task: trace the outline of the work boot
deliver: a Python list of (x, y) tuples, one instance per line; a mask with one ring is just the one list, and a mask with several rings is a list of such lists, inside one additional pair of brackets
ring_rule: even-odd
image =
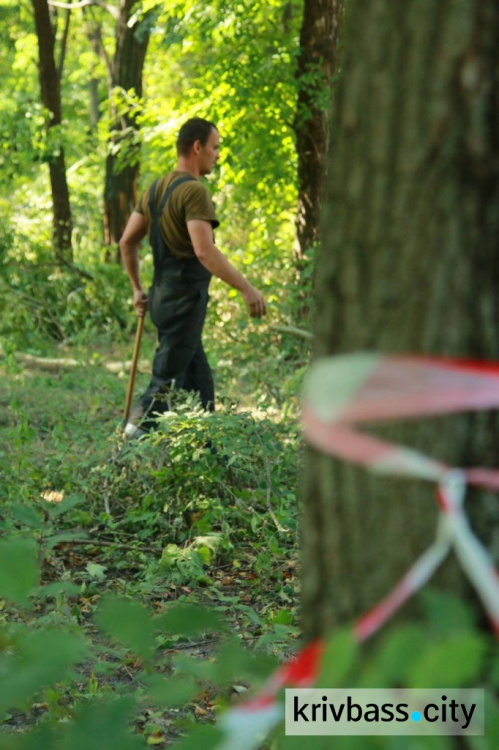
[(143, 424), (144, 417), (146, 416), (142, 406), (139, 405), (133, 409), (125, 426), (124, 431), (126, 436), (131, 439), (138, 439), (147, 435), (148, 431)]

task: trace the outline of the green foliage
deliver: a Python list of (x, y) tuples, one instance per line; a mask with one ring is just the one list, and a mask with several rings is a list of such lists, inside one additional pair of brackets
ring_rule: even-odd
[(143, 607), (137, 602), (122, 598), (113, 597), (105, 600), (99, 609), (97, 621), (102, 631), (114, 637), (142, 658), (149, 659), (153, 650), (153, 640), (154, 626), (151, 618)]
[(26, 702), (40, 691), (62, 680), (76, 663), (82, 661), (88, 648), (81, 633), (73, 633), (68, 630), (58, 630), (51, 628), (41, 628), (29, 633), (23, 628), (14, 628), (7, 632), (2, 648), (2, 679), (4, 683), (0, 695), (0, 713), (13, 708), (22, 708)]
[(461, 687), (468, 684), (480, 673), (480, 669), (486, 655), (486, 647), (484, 641), (479, 636), (472, 633), (453, 635), (427, 649), (425, 655), (413, 668), (407, 677), (409, 685), (414, 688), (429, 687), (438, 687), (443, 684), (452, 688)]
[[(492, 635), (476, 627), (471, 610), (461, 601), (442, 592), (426, 591), (421, 598), (425, 604), (431, 601), (421, 622), (390, 629), (376, 638), (376, 644), (360, 648), (354, 644), (349, 631), (339, 631), (329, 640), (323, 660), (321, 672), (316, 682), (317, 687), (346, 688), (427, 688), (486, 687), (486, 729), (484, 737), (467, 737), (462, 746), (482, 750), (495, 748), (499, 739), (499, 705), (494, 690), (492, 654), (497, 650)], [(416, 750), (451, 750), (462, 745), (450, 737), (341, 737), (334, 737), (334, 747), (343, 750), (397, 750), (410, 748)], [(303, 738), (285, 737), (282, 729), (275, 737), (273, 750), (298, 750)], [(457, 637), (446, 614), (448, 607), (466, 614), (467, 625)], [(320, 750), (330, 747), (330, 737), (307, 737), (307, 749)], [(441, 628), (444, 620), (447, 627)]]
[[(158, 19), (158, 33), (151, 38), (150, 65), (145, 74), (149, 82), (149, 96), (144, 108), (143, 123), (145, 181), (149, 181), (158, 170), (171, 168), (173, 153), (165, 150), (165, 137), (173, 145), (174, 135), (181, 121), (188, 116), (205, 116), (218, 123), (222, 137), (221, 171), (215, 183), (217, 208), (222, 220), (222, 246), (260, 278), (282, 282), (292, 260), (293, 229), (296, 200), (296, 162), (293, 123), (296, 98), (295, 61), (301, 13), (295, 5), (289, 15), (289, 3), (279, 0), (233, 3), (221, 0), (207, 4), (184, 0), (167, 5)], [(173, 85), (167, 89), (157, 59), (167, 54)]]
[(37, 579), (37, 572), (36, 549), (34, 543), (23, 543), (18, 539), (0, 540), (0, 595), (10, 599), (17, 604), (23, 605), (27, 604), (27, 595), (32, 591)]
[[(62, 79), (63, 122), (47, 136), (40, 99), (37, 64), (38, 52), (31, 7), (6, 0), (1, 5), (4, 56), (0, 65), (3, 83), (0, 98), (1, 165), (0, 248), (1, 335), (9, 337), (15, 346), (43, 349), (43, 339), (90, 341), (97, 331), (118, 332), (129, 327), (130, 291), (124, 273), (103, 263), (102, 200), (106, 156), (111, 143), (118, 169), (141, 160), (141, 187), (175, 163), (174, 139), (180, 123), (193, 114), (207, 116), (218, 122), (223, 139), (221, 169), (210, 181), (222, 223), (218, 240), (222, 248), (265, 293), (272, 322), (296, 323), (308, 328), (311, 286), (306, 273), (295, 276), (293, 252), (296, 193), (296, 162), (293, 126), (296, 104), (295, 62), (302, 5), (280, 0), (235, 3), (219, 0), (207, 4), (192, 0), (180, 0), (166, 4), (151, 0), (136, 5), (133, 21), (138, 20), (137, 33), (152, 32), (144, 76), (144, 98), (119, 88), (109, 91), (104, 55), (99, 56), (89, 37), (99, 38), (108, 60), (112, 60), (115, 47), (115, 28), (112, 16), (104, 7), (72, 11)], [(51, 244), (51, 197), (48, 178), (47, 157), (64, 147), (73, 219), (73, 247), (75, 263), (85, 274), (55, 268)], [(227, 291), (214, 286), (213, 296), (226, 322), (230, 316), (242, 331), (247, 325)], [(97, 82), (101, 116), (97, 128), (90, 120), (89, 82)], [(51, 9), (59, 58), (66, 10)], [(303, 347), (288, 336), (283, 356), (303, 358)], [(117, 115), (121, 123), (134, 119), (142, 129), (129, 127), (114, 133)], [(145, 251), (145, 277), (150, 275), (151, 254)]]
[[(117, 436), (107, 436), (123, 384), (98, 367), (54, 376), (23, 376), (15, 367), (6, 381), (5, 425), (0, 441), (1, 494), (3, 531), (23, 534), (0, 544), (0, 569), (17, 576), (20, 560), (34, 560), (34, 538), (43, 569), (41, 585), (36, 586), (36, 564), (31, 563), (31, 578), (0, 586), (0, 694), (5, 696), (0, 748), (36, 749), (93, 746), (90, 737), (98, 730), (111, 748), (116, 736), (124, 747), (215, 746), (220, 729), (210, 724), (232, 702), (231, 694), (259, 689), (279, 663), (297, 648), (296, 608), (297, 590), (292, 577), (296, 560), (296, 475), (299, 451), (295, 428), (260, 411), (258, 419), (226, 400), (216, 414), (204, 414), (191, 397), (177, 393), (159, 431), (145, 440), (125, 443)], [(336, 633), (328, 644), (318, 684), (336, 687), (441, 686), (444, 675), (449, 685), (498, 685), (498, 663), (491, 637), (477, 629), (472, 613), (463, 603), (438, 591), (422, 595), (423, 620), (391, 629), (366, 646), (355, 644), (348, 629)], [(487, 735), (469, 750), (493, 750), (499, 726), (496, 701), (489, 693)], [(343, 750), (364, 750), (370, 738), (348, 738)], [(433, 740), (420, 750), (455, 750), (448, 740)], [(376, 738), (375, 750), (399, 750), (392, 738)], [(278, 729), (271, 748), (294, 746)], [(40, 493), (57, 489), (62, 502), (47, 502)], [(278, 531), (266, 505), (270, 486), (270, 503), (284, 532)], [(109, 461), (95, 464), (96, 451), (110, 451)], [(163, 565), (169, 545), (171, 557), (179, 556), (186, 564), (182, 569), (174, 559)], [(4, 565), (13, 543), (18, 551), (9, 564)], [(20, 593), (25, 598), (22, 610), (13, 600)], [(320, 740), (307, 739), (307, 747), (321, 747)], [(53, 404), (54, 413), (48, 419), (45, 402)]]
[(123, 271), (104, 264), (95, 264), (89, 271), (82, 273), (76, 268), (59, 269), (55, 263), (50, 249), (18, 237), (12, 245), (5, 244), (0, 251), (0, 310), (1, 314), (0, 335), (7, 337), (15, 347), (37, 347), (49, 338), (59, 342), (76, 341), (98, 333), (111, 332), (118, 335), (130, 327), (132, 321), (129, 315), (129, 284)]
[[(151, 724), (149, 740), (130, 730), (142, 706), (153, 704), (165, 709), (193, 700), (209, 684), (220, 691), (242, 680), (255, 685), (261, 684), (276, 666), (275, 660), (250, 652), (235, 638), (227, 637), (221, 641), (215, 660), (208, 661), (177, 654), (166, 673), (164, 659), (155, 634), (166, 630), (193, 635), (219, 630), (222, 623), (212, 611), (182, 604), (170, 606), (164, 614), (155, 615), (133, 600), (108, 596), (103, 599), (96, 617), (97, 624), (111, 640), (121, 642), (137, 656), (144, 658), (144, 671), (138, 674), (141, 691), (123, 685), (117, 688), (115, 696), (94, 690), (74, 700), (64, 722), (57, 721), (57, 710), (20, 734), (0, 733), (0, 748), (6, 750), (39, 750), (46, 747), (74, 750), (90, 746), (101, 748), (141, 748), (156, 743), (158, 724)], [(444, 595), (440, 608), (435, 595), (423, 622), (384, 634), (369, 649), (356, 647), (348, 630), (335, 633), (328, 643), (317, 685), (332, 687), (409, 687), (494, 685), (494, 662), (489, 658), (494, 648), (491, 636), (476, 629), (471, 615), (459, 638), (450, 628), (442, 632), (441, 624), (447, 604), (463, 609), (462, 604)], [(80, 626), (61, 622), (57, 628), (40, 626), (33, 630), (14, 620), (0, 630), (0, 713), (7, 722), (17, 708), (24, 710), (34, 700), (44, 697), (49, 701), (80, 672), (92, 649), (87, 632)], [(487, 694), (487, 731), (485, 736), (470, 746), (475, 750), (494, 750), (499, 738), (499, 709), (497, 701), (490, 689)], [(223, 735), (219, 728), (204, 725), (174, 747), (213, 746)], [(33, 549), (31, 541), (13, 537), (2, 542), (2, 563), (8, 550), (22, 550), (29, 558)], [(436, 750), (453, 747), (448, 738), (414, 739), (413, 747)], [(371, 746), (369, 737), (336, 739), (339, 747), (352, 750)], [(413, 654), (415, 639), (418, 643), (420, 663), (425, 665), (423, 682), (414, 681)], [(296, 747), (295, 738), (287, 737), (279, 730), (275, 735), (272, 747), (285, 749)], [(393, 737), (377, 737), (372, 747), (381, 750), (396, 750)], [(451, 675), (452, 665), (465, 661), (468, 667), (456, 680)], [(388, 678), (385, 665), (398, 654), (398, 669)], [(322, 748), (324, 738), (307, 738), (307, 747)], [(24, 589), (37, 607), (37, 589), (25, 585)], [(107, 649), (108, 658), (123, 658), (123, 652)], [(16, 596), (16, 582), (6, 586)], [(16, 577), (12, 567), (5, 579)]]
[[(249, 413), (238, 412), (230, 405), (212, 414), (203, 411), (192, 397), (176, 392), (176, 411), (167, 412), (161, 419), (160, 428), (146, 439), (122, 446), (117, 459), (120, 467), (119, 475), (112, 467), (104, 466), (94, 470), (95, 500), (99, 500), (103, 480), (113, 498), (112, 513), (124, 530), (133, 531), (143, 540), (161, 531), (164, 549), (155, 574), (162, 577), (167, 573), (180, 580), (188, 580), (194, 575), (203, 577), (203, 567), (209, 567), (215, 557), (226, 558), (239, 543), (247, 543), (249, 539), (264, 541), (270, 551), (275, 544), (276, 528), (268, 514), (267, 503), (269, 498), (280, 526), (291, 534), (296, 528), (294, 507), (297, 465), (293, 446), (296, 440), (293, 432), (268, 420), (254, 420)], [(129, 506), (130, 497), (141, 498), (140, 505)]]
[[(76, 734), (88, 737), (86, 725), (70, 731), (74, 723), (87, 722), (112, 694), (134, 693), (137, 700), (131, 720), (146, 740), (164, 747), (163, 736), (176, 737), (191, 731), (197, 705), (203, 706), (210, 721), (215, 716), (208, 699), (223, 707), (232, 689), (246, 679), (258, 685), (278, 663), (274, 655), (287, 653), (296, 634), (296, 592), (295, 587), (297, 438), (294, 426), (274, 423), (275, 414), (256, 418), (227, 401), (215, 415), (205, 415), (193, 399), (176, 394), (175, 413), (167, 416), (162, 429), (147, 440), (125, 443), (115, 430), (117, 405), (124, 397), (127, 384), (98, 365), (108, 353), (101, 350), (83, 353), (82, 360), (96, 362), (65, 372), (23, 372), (14, 359), (4, 359), (5, 375), (1, 403), (4, 422), (0, 438), (0, 526), (5, 534), (14, 532), (36, 540), (43, 572), (41, 585), (33, 589), (30, 608), (15, 610), (11, 601), (0, 602), (0, 621), (8, 631), (20, 617), (32, 631), (51, 629), (84, 635), (87, 646), (85, 661), (69, 664), (53, 683), (49, 674), (38, 689), (30, 682), (32, 693), (20, 707), (7, 706), (0, 734), (0, 747), (66, 747)], [(228, 630), (259, 646), (260, 656), (248, 655), (236, 639), (221, 646)], [(169, 544), (184, 564), (165, 567), (161, 560)], [(269, 486), (271, 506), (285, 531), (279, 532), (267, 509)], [(22, 741), (10, 732), (17, 727), (22, 728)], [(196, 653), (196, 643), (214, 644)], [(220, 663), (212, 659), (220, 645)], [(101, 627), (96, 638), (95, 622)]]
[(358, 658), (359, 647), (354, 638), (352, 631), (350, 629), (337, 633), (329, 642), (321, 660), (321, 670), (316, 682), (321, 687), (339, 686), (344, 684), (350, 676)]

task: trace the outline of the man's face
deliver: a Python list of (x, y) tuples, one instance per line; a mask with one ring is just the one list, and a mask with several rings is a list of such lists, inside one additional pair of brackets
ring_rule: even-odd
[(198, 157), (199, 161), (200, 175), (207, 175), (212, 171), (219, 158), (220, 138), (218, 131), (213, 128), (205, 146), (200, 144), (199, 154)]

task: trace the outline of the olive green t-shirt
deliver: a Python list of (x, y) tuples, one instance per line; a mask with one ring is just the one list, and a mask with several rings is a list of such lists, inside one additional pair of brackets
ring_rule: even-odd
[[(188, 259), (194, 257), (194, 251), (187, 227), (187, 220), (205, 220), (211, 223), (214, 230), (219, 224), (208, 188), (198, 180), (194, 179), (185, 182), (175, 188), (169, 197), (159, 223), (163, 238), (174, 256), (181, 259)], [(184, 176), (189, 176), (188, 172), (174, 170), (160, 178), (156, 187), (156, 203), (158, 207), (165, 193), (172, 183)], [(149, 235), (151, 228), (151, 216), (148, 204), (150, 190), (150, 186), (142, 194), (135, 210), (145, 217)]]

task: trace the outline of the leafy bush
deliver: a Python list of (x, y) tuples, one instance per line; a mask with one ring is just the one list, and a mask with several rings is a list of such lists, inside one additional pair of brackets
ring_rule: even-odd
[(118, 266), (102, 264), (95, 266), (90, 273), (73, 268), (57, 268), (50, 252), (38, 248), (35, 259), (14, 260), (9, 254), (5, 254), (0, 270), (1, 323), (0, 335), (8, 337), (14, 346), (31, 346), (42, 343), (46, 339), (58, 341), (74, 341), (93, 333), (111, 332), (118, 334), (129, 330), (132, 323), (129, 306), (130, 290), (126, 275)]
[(176, 391), (173, 396), (176, 411), (169, 411), (160, 418), (159, 428), (144, 439), (123, 444), (119, 437), (116, 446), (118, 452), (114, 463), (102, 465), (94, 469), (91, 496), (102, 507), (101, 488), (105, 483), (110, 499), (110, 509), (115, 520), (120, 518), (123, 530), (133, 531), (143, 538), (161, 533), (166, 543), (179, 544), (198, 536), (217, 533), (233, 543), (245, 542), (276, 536), (276, 526), (292, 536), (296, 529), (296, 491), (298, 464), (297, 459), (298, 443), (294, 427), (285, 427), (265, 419), (256, 420), (248, 413), (240, 413), (229, 402), (214, 413), (204, 411), (194, 396)]

